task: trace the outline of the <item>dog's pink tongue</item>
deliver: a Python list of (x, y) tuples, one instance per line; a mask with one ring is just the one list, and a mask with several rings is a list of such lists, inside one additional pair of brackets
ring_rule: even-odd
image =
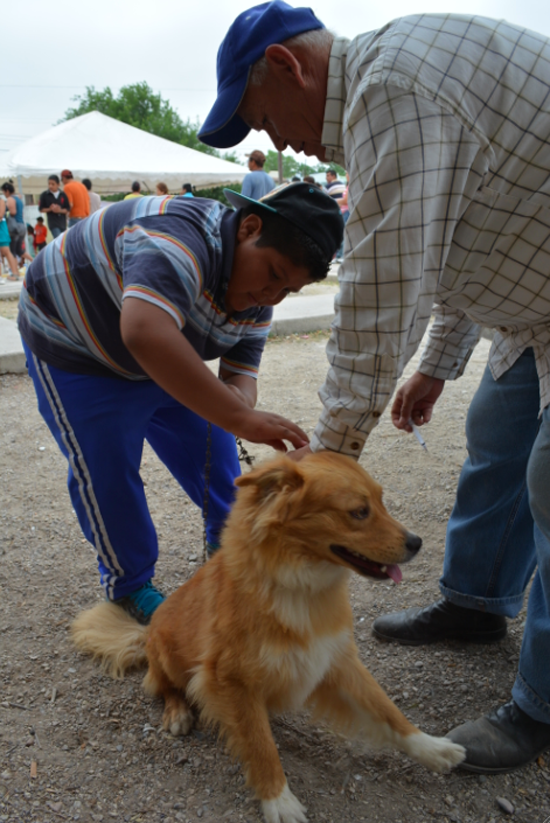
[(401, 583), (402, 578), (402, 574), (401, 570), (398, 565), (386, 565), (386, 571), (387, 575), (397, 584)]

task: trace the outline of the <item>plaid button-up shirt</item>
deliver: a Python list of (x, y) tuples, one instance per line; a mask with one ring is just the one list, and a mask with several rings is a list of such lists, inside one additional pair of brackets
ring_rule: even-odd
[(349, 40), (336, 38), (331, 52), (322, 143), (327, 147), (327, 157), (344, 165), (350, 174), (349, 198), (350, 216), (346, 229), (345, 255), (333, 329), (327, 350), (330, 368), (320, 394), (324, 408), (312, 440), (313, 450), (323, 447), (357, 456), (391, 397), (403, 369), (420, 344), (433, 311), (436, 317), (419, 368), (425, 374), (448, 380), (460, 376), (479, 337), (480, 325), (497, 330), (488, 361), (495, 379), (502, 375), (529, 345), (534, 347), (543, 408), (550, 403), (550, 40), (504, 22), (469, 16), (421, 15), (398, 19), (380, 30)]

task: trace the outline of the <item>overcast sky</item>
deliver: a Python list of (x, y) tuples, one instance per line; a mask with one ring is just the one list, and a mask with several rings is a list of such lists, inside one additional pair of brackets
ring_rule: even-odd
[[(254, 3), (243, 0), (87, 0), (57, 0), (53, 3), (42, 0), (2, 3), (2, 71), (0, 77), (0, 170), (7, 151), (56, 123), (71, 104), (71, 98), (93, 85), (98, 91), (109, 85), (115, 94), (122, 85), (145, 81), (171, 103), (183, 118), (204, 120), (215, 97), (216, 84), (215, 65), (217, 49), (234, 17)], [(337, 34), (349, 37), (381, 27), (391, 19), (408, 14), (436, 12), (470, 13), (507, 20), (550, 36), (550, 0), (396, 0), (386, 3), (363, 0), (319, 0), (311, 6), (319, 19)], [(257, 147), (265, 151), (272, 146), (266, 136), (253, 133), (235, 149), (241, 156)]]

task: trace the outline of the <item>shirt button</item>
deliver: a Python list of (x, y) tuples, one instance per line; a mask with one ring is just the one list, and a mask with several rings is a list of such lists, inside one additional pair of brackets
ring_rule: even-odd
[(381, 413), (377, 411), (373, 411), (372, 413), (372, 417), (375, 418), (379, 418), (381, 415)]
[(356, 451), (358, 451), (360, 448), (360, 444), (356, 441), (355, 441), (350, 444), (350, 446), (351, 450)]
[(504, 326), (500, 326), (502, 327), (499, 327), (499, 331), (503, 333), (504, 333), (508, 332), (508, 328)]

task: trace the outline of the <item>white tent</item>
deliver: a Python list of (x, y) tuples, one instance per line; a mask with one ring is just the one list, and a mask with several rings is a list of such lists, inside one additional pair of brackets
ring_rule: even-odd
[(77, 180), (87, 177), (92, 180), (93, 190), (100, 194), (130, 190), (133, 180), (139, 180), (143, 188), (154, 192), (156, 182), (165, 182), (171, 192), (180, 192), (182, 183), (189, 182), (198, 187), (241, 182), (248, 169), (244, 167), (166, 140), (95, 111), (56, 125), (10, 151), (3, 160), (4, 173), (20, 185), (24, 194), (38, 194), (47, 188), (47, 176), (53, 173), (59, 174), (62, 169), (70, 169)]

